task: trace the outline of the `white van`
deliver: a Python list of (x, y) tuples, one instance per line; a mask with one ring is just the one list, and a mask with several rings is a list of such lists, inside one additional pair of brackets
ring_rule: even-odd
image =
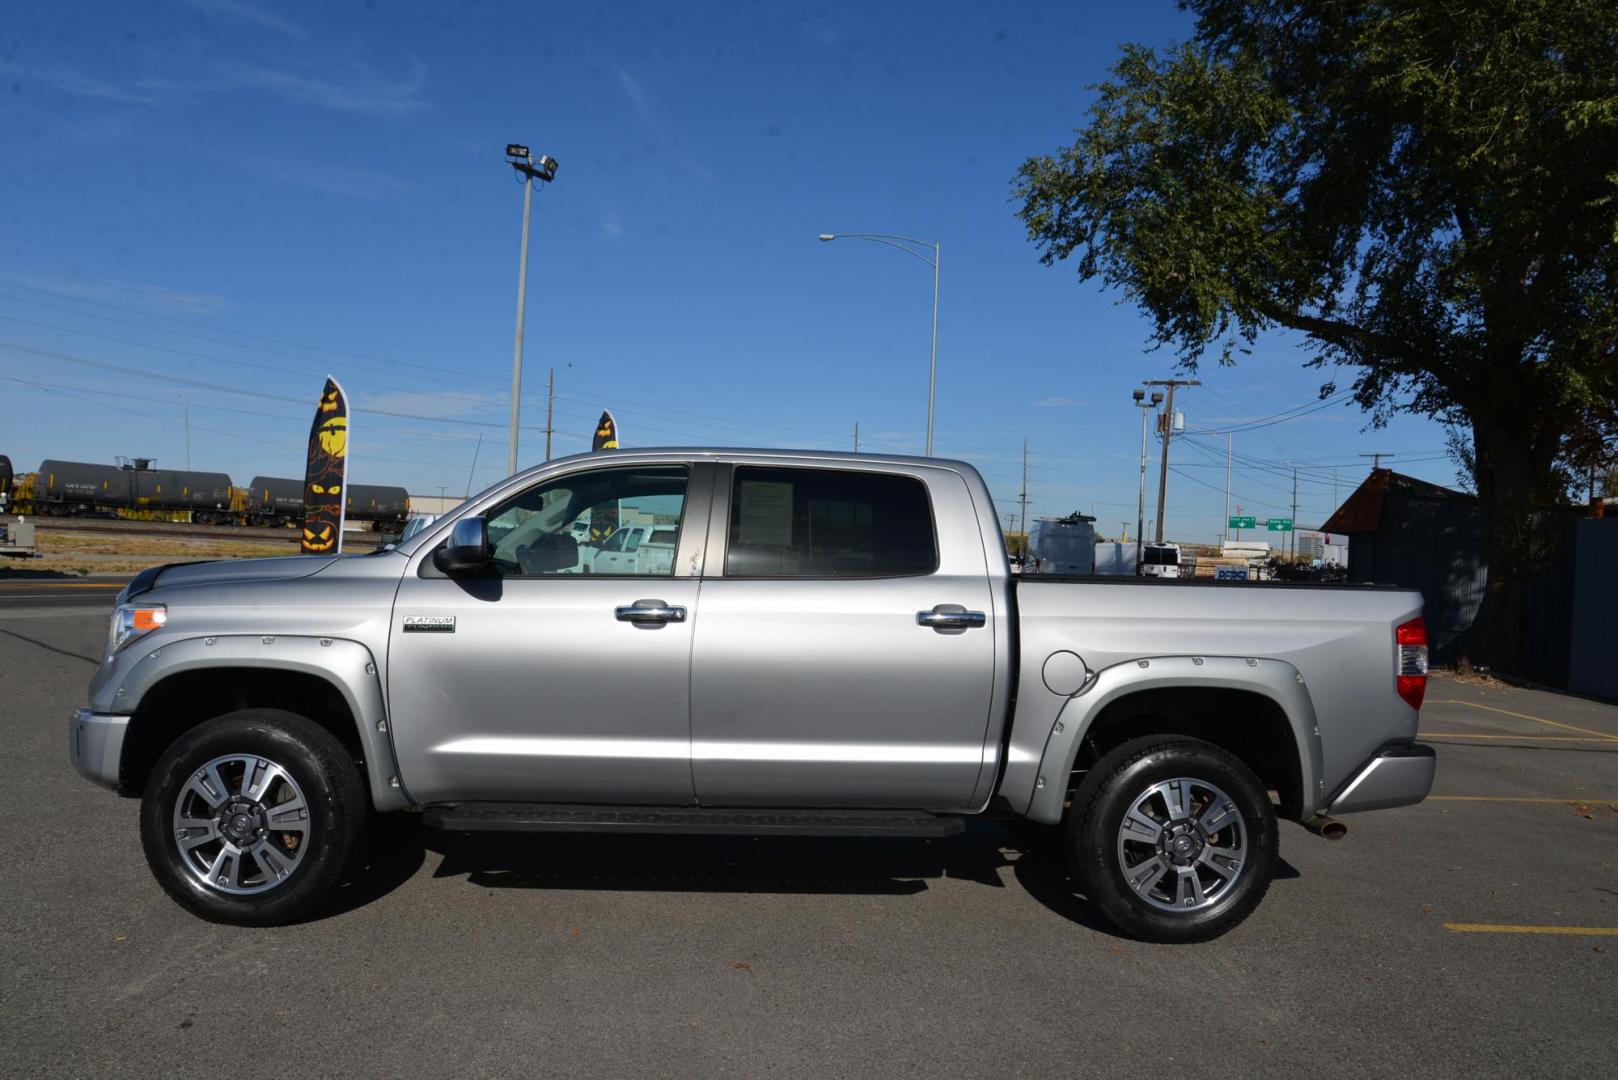
[(1179, 545), (1170, 543), (1160, 544), (1150, 543), (1143, 546), (1141, 565), (1139, 571), (1141, 576), (1151, 576), (1175, 578), (1180, 577), (1180, 557), (1181, 553)]
[(1022, 573), (1062, 575), (1090, 575), (1094, 573), (1096, 560), (1094, 518), (1076, 513), (1060, 519), (1040, 519), (1029, 532)]

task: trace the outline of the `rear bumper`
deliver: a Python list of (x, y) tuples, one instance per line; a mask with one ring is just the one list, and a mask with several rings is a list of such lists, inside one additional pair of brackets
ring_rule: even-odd
[(86, 778), (115, 790), (119, 787), (122, 747), (130, 718), (126, 716), (98, 714), (87, 708), (75, 710), (69, 726), (70, 757), (75, 768)]
[(1431, 790), (1436, 770), (1436, 754), (1429, 746), (1410, 745), (1382, 752), (1366, 762), (1326, 809), (1325, 813), (1332, 815), (1410, 805), (1421, 802)]

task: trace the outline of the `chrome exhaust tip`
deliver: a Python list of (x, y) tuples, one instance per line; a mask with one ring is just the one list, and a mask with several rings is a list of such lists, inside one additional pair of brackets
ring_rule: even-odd
[(1316, 814), (1304, 819), (1300, 823), (1309, 831), (1330, 840), (1339, 840), (1345, 837), (1348, 829), (1347, 825), (1339, 820), (1325, 815)]

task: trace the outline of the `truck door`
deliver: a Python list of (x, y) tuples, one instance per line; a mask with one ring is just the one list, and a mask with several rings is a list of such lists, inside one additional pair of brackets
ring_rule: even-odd
[(692, 678), (693, 775), (699, 803), (714, 805), (965, 808), (979, 776), (994, 691), (996, 614), (987, 576), (984, 547), (966, 484), (957, 473), (923, 466), (865, 470), (740, 464), (717, 481)]
[[(545, 480), (488, 508), (485, 517), (494, 555), (492, 572), (478, 577), (449, 577), (433, 566), (430, 544), (413, 555), (394, 604), (387, 676), (392, 734), (405, 788), (415, 802), (486, 800), (681, 805), (694, 801), (690, 769), (689, 685), (692, 633), (697, 617), (697, 569), (708, 516), (711, 464), (612, 464), (605, 454), (600, 464)], [(574, 525), (593, 508), (644, 513), (674, 532), (683, 559), (654, 568), (585, 574), (583, 562), (557, 553), (576, 543)]]

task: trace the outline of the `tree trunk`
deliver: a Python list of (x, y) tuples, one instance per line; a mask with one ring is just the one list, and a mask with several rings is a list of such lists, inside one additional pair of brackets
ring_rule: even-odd
[(1533, 513), (1550, 474), (1550, 461), (1540, 462), (1542, 434), (1522, 418), (1496, 423), (1474, 419), (1473, 434), (1475, 460), (1474, 469), (1484, 534), (1487, 575), (1481, 603), (1467, 637), (1467, 659), (1472, 663), (1511, 673), (1522, 673), (1526, 668), (1527, 590), (1534, 559)]

